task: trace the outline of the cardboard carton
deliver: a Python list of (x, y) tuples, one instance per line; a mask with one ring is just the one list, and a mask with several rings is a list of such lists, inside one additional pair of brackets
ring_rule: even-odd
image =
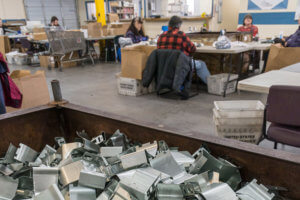
[[(22, 107), (19, 109), (25, 109), (43, 105), (48, 104), (50, 101), (50, 97), (44, 71), (38, 71), (34, 74), (31, 74), (30, 71), (26, 70), (16, 70), (18, 71), (13, 71), (10, 76), (13, 80), (23, 95)], [(18, 110), (20, 110), (9, 107), (7, 107), (7, 112), (10, 112)]]
[(111, 24), (109, 28), (109, 35), (125, 35), (130, 25), (131, 24), (125, 23), (121, 23), (123, 24)]
[(0, 36), (0, 51), (4, 56), (7, 52), (8, 54), (11, 50), (9, 39), (7, 36)]
[(47, 40), (48, 39), (46, 33), (44, 32), (42, 33), (33, 33), (33, 40), (39, 41), (42, 40)]
[(111, 23), (115, 22), (119, 22), (119, 17), (117, 13), (109, 13), (108, 16), (108, 21)]
[(140, 45), (142, 46), (137, 46), (124, 48), (121, 50), (122, 60), (121, 66), (122, 70), (121, 75), (123, 77), (131, 78), (139, 80), (141, 80), (143, 71), (146, 66), (146, 61), (147, 63), (148, 58), (152, 52), (152, 51), (156, 49), (156, 46), (150, 46)]
[(281, 48), (274, 45), (271, 47), (267, 62), (266, 69), (265, 71), (267, 72), (273, 70), (277, 70), (288, 66), (296, 63), (300, 62), (300, 48), (298, 47), (291, 47)]
[(93, 38), (102, 37), (102, 27), (101, 23), (93, 22), (94, 23), (89, 23), (88, 26), (88, 34), (89, 38)]
[(52, 56), (46, 55), (40, 55), (39, 58), (40, 62), (40, 66), (43, 67), (54, 67), (54, 58)]
[(32, 32), (35, 33), (44, 33), (45, 32), (45, 28), (33, 28)]

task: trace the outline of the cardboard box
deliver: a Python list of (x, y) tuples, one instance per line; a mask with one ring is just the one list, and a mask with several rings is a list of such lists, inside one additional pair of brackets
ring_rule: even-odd
[(108, 21), (111, 23), (115, 22), (119, 22), (119, 15), (116, 13), (109, 13), (108, 16)]
[(277, 70), (288, 66), (296, 63), (300, 62), (300, 48), (298, 47), (291, 47), (281, 48), (274, 45), (271, 47), (267, 62), (266, 70), (265, 71), (267, 72), (273, 70)]
[(131, 24), (111, 24), (109, 28), (109, 35), (125, 35), (130, 25)]
[(102, 27), (101, 23), (95, 22), (91, 23), (89, 23), (88, 26), (88, 35), (91, 39), (92, 38), (102, 37)]
[(45, 28), (33, 28), (32, 32), (35, 33), (44, 33), (45, 32)]
[(131, 78), (139, 80), (142, 80), (142, 75), (143, 71), (146, 66), (146, 61), (147, 63), (148, 58), (152, 52), (154, 50), (158, 47), (154, 46), (150, 46), (140, 45), (142, 46), (137, 46), (124, 48), (121, 50), (122, 60), (121, 66), (122, 70), (121, 75), (123, 77)]
[(0, 51), (4, 56), (5, 58), (5, 54), (10, 52), (11, 50), (9, 39), (7, 36), (0, 36)]
[[(40, 55), (39, 58), (40, 62), (40, 66), (43, 67), (53, 67), (54, 65), (54, 61), (53, 57), (52, 57), (48, 55)], [(53, 62), (51, 61), (52, 59), (53, 61)]]
[[(31, 74), (29, 70), (18, 70), (11, 73), (11, 77), (23, 95), (22, 107), (19, 109), (25, 109), (43, 105), (48, 104), (50, 101), (50, 97), (44, 71), (38, 71), (34, 74)], [(7, 107), (7, 112), (10, 112), (18, 110), (20, 110), (9, 107)]]
[(48, 39), (46, 33), (45, 32), (43, 33), (33, 33), (33, 40), (39, 41), (42, 40), (47, 40)]

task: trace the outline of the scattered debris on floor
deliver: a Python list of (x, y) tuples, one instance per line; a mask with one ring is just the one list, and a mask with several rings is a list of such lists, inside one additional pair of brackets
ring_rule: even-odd
[(115, 200), (145, 200), (149, 199), (170, 200), (194, 199), (199, 200), (272, 200), (275, 195), (262, 185), (258, 185), (255, 179), (241, 187), (242, 179), (240, 174), (239, 167), (222, 158), (216, 158), (206, 149), (201, 147), (192, 155), (186, 151), (180, 151), (176, 148), (169, 147), (164, 141), (142, 144), (133, 143), (122, 133), (118, 130), (109, 138), (103, 133), (97, 137), (91, 139), (85, 131), (77, 132), (78, 138), (72, 143), (66, 143), (65, 139), (60, 137), (55, 138), (56, 145), (52, 147), (48, 145), (39, 153), (24, 144), (19, 144), (18, 148), (11, 143), (5, 156), (0, 161), (0, 199), (29, 200)]

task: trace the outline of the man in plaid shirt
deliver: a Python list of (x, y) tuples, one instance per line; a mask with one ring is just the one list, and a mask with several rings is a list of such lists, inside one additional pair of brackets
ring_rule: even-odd
[[(196, 46), (192, 43), (190, 39), (184, 32), (180, 31), (180, 28), (182, 24), (182, 22), (181, 18), (177, 16), (173, 16), (170, 20), (169, 22), (169, 26), (168, 30), (161, 34), (158, 40), (157, 44), (157, 48), (160, 49), (170, 49), (179, 50), (183, 52), (188, 56), (189, 56), (196, 51)], [(204, 83), (207, 83), (207, 77), (211, 75), (210, 74), (205, 63), (203, 61), (197, 60), (195, 62), (195, 66), (197, 74), (201, 79)]]

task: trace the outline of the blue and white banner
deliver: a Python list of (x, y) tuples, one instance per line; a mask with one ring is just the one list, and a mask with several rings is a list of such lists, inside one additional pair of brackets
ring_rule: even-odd
[(288, 5), (288, 0), (248, 0), (248, 10), (270, 10), (283, 9), (287, 9)]

